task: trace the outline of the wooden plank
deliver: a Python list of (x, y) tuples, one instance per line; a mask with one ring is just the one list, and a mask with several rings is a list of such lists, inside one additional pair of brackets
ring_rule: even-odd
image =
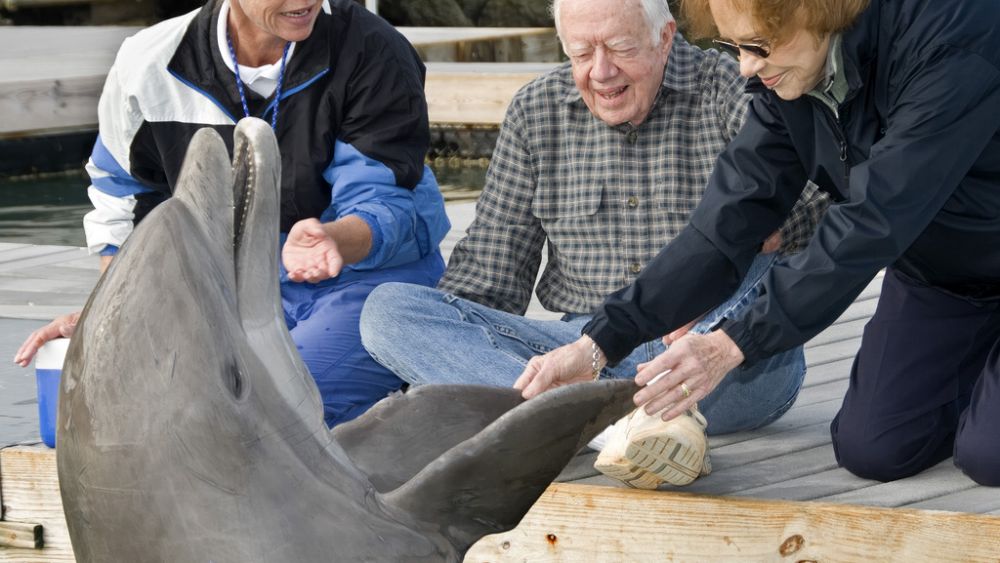
[(849, 378), (851, 367), (853, 363), (853, 355), (843, 359), (827, 363), (817, 364), (807, 364), (807, 371), (805, 380), (803, 383), (803, 390), (830, 382)]
[[(886, 483), (877, 483), (870, 486), (823, 497), (819, 500), (840, 503), (863, 503), (867, 505), (890, 507), (899, 507), (978, 486), (954, 466), (951, 459), (944, 461), (933, 467), (908, 478)], [(1000, 495), (1000, 489), (985, 487), (978, 487), (981, 493), (986, 496)]]
[(555, 68), (555, 64), (542, 67), (535, 65), (525, 65), (522, 70), (508, 65), (509, 71), (496, 71), (482, 64), (471, 65), (468, 70), (462, 70), (452, 65), (438, 69), (435, 64), (429, 64), (425, 88), (430, 122), (439, 124), (499, 125), (502, 121), (508, 105), (516, 92), (524, 85), (538, 76), (546, 68)]
[(26, 245), (20, 248), (12, 249), (0, 254), (0, 272), (8, 272), (34, 266), (61, 262), (87, 255), (87, 250), (74, 247), (39, 245)]
[(779, 434), (798, 431), (816, 424), (824, 424), (828, 427), (829, 423), (838, 411), (842, 402), (840, 397), (825, 401), (807, 405), (794, 405), (786, 414), (770, 425), (754, 430), (710, 437), (710, 445), (713, 452), (717, 449), (744, 442), (749, 442)]
[(0, 521), (0, 548), (42, 549), (43, 545), (43, 527), (38, 524)]
[[(977, 487), (967, 489), (930, 498), (918, 502), (905, 505), (906, 507), (911, 508), (934, 510), (961, 511), (986, 514), (1000, 511), (1000, 490), (995, 488)], [(950, 460), (945, 462), (950, 463)]]
[(45, 544), (42, 550), (23, 548), (0, 548), (0, 563), (19, 563), (31, 561), (70, 562), (74, 561), (67, 525), (63, 514), (56, 467), (56, 455), (54, 450), (41, 446), (16, 446), (0, 450), (0, 474), (4, 475), (0, 483), (5, 510), (3, 517), (5, 521), (34, 523), (43, 525)]
[(832, 447), (828, 441), (822, 445), (799, 451), (793, 455), (770, 458), (747, 464), (739, 464), (737, 460), (726, 460), (728, 466), (718, 470), (707, 476), (700, 478), (684, 488), (685, 491), (722, 495), (733, 494), (741, 491), (832, 469), (837, 467)]
[(596, 561), (793, 561), (996, 561), (1000, 552), (1000, 517), (902, 509), (886, 509), (839, 505), (711, 497), (681, 493), (619, 489), (568, 484), (552, 484), (514, 531), (482, 538), (467, 554), (465, 561)]
[[(108, 70), (123, 39), (140, 29), (133, 27), (104, 27), (82, 28), (52, 27), (4, 28), (0, 36), (0, 114), (6, 117), (0, 121), (0, 138), (96, 129), (97, 119), (97, 104)], [(430, 65), (427, 80), (430, 118), (433, 123), (499, 124), (512, 94), (522, 85), (552, 65), (534, 65), (515, 70), (511, 68), (493, 68), (477, 63), (478, 71), (472, 72), (450, 69), (439, 75)], [(453, 60), (472, 57), (476, 44), (494, 42), (490, 57), (504, 59), (525, 57), (537, 60), (558, 60), (558, 42), (550, 28), (399, 28), (417, 48), (446, 50), (454, 53), (446, 57)]]

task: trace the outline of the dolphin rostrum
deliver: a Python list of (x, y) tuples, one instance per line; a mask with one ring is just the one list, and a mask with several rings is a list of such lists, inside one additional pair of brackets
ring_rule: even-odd
[(57, 472), (75, 557), (82, 562), (137, 561), (290, 561), (458, 561), (480, 536), (512, 529), (579, 448), (630, 407), (635, 385), (628, 381), (607, 381), (561, 387), (524, 402), (515, 390), (461, 385), (424, 386), (387, 398), (357, 420), (330, 431), (324, 424), (319, 394), (286, 329), (281, 310), (277, 275), (280, 160), (276, 140), (266, 122), (246, 118), (236, 126), (232, 161), (220, 135), (207, 127), (194, 135), (173, 197), (158, 206), (136, 229), (95, 288), (77, 326), (65, 366), (59, 409)]

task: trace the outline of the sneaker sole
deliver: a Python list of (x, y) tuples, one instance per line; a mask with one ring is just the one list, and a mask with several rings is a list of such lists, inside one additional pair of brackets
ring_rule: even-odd
[(630, 487), (640, 489), (656, 489), (663, 481), (655, 475), (630, 463), (624, 459), (620, 458), (612, 462), (603, 463), (599, 460), (595, 463), (594, 467), (603, 474), (619, 481)]
[(628, 443), (624, 457), (634, 466), (655, 475), (664, 482), (674, 485), (686, 485), (692, 482), (700, 475), (704, 454), (692, 447), (676, 440), (657, 437), (650, 437), (640, 441)]

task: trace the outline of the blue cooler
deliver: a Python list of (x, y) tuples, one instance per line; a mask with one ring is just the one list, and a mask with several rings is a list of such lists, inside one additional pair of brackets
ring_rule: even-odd
[(70, 342), (68, 338), (59, 338), (48, 342), (39, 349), (35, 359), (40, 434), (45, 444), (50, 447), (55, 447), (55, 440), (57, 423), (58, 401), (61, 373), (65, 356)]

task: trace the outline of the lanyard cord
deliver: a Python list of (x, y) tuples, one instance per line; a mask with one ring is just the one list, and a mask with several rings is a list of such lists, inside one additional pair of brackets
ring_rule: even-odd
[[(239, 67), (229, 31), (227, 25), (226, 36), (227, 42), (230, 54), (234, 67), (236, 83), (245, 117), (250, 117), (250, 113), (245, 92), (244, 85), (239, 72)], [(271, 122), (272, 130), (276, 130), (276, 126), (283, 85), (283, 81), (286, 61), (291, 42), (286, 42), (282, 56), (280, 69), (275, 92), (274, 105)]]

